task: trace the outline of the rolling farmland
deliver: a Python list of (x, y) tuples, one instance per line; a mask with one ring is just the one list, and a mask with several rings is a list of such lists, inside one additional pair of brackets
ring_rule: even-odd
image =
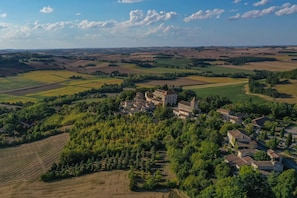
[(69, 138), (68, 133), (64, 133), (59, 135), (53, 136), (43, 140), (34, 142), (34, 143), (25, 144), (15, 147), (0, 149), (0, 186), (21, 182), (30, 182), (39, 180), (41, 174), (47, 171), (51, 167), (52, 163), (59, 160), (59, 157), (62, 150)]

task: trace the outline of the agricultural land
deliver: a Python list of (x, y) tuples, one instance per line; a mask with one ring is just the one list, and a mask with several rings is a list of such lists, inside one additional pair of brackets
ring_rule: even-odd
[[(288, 197), (297, 196), (297, 164), (297, 46), (264, 46), (262, 47), (158, 47), (136, 48), (94, 49), (10, 50), (0, 50), (0, 187), (1, 197), (159, 197), (181, 198), (186, 197), (252, 197), (256, 195), (262, 197)], [(273, 149), (285, 159), (283, 172), (265, 178), (249, 166), (236, 170), (224, 161), (224, 157), (237, 151), (229, 145), (227, 133), (231, 130), (239, 130), (254, 140), (259, 141), (260, 149)], [(177, 96), (175, 106), (154, 106), (148, 110), (137, 110), (137, 105), (142, 102), (141, 96), (157, 90), (173, 91)], [(187, 119), (181, 119), (173, 114), (181, 104), (185, 104), (193, 99), (198, 101), (198, 106)], [(256, 128), (253, 121), (263, 117), (269, 121)], [(267, 159), (265, 152), (259, 153), (261, 159)], [(230, 119), (240, 115), (240, 121)], [(126, 111), (128, 103), (133, 105)]]

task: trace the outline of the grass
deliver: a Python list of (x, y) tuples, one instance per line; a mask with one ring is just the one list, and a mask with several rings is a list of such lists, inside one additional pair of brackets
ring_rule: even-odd
[(79, 80), (69, 81), (61, 84), (64, 86), (60, 88), (43, 91), (36, 93), (26, 95), (26, 96), (35, 98), (39, 98), (53, 96), (65, 95), (69, 95), (73, 94), (92, 89), (93, 88), (97, 89), (101, 87), (104, 84), (119, 84), (123, 81), (121, 79), (107, 78), (98, 78), (94, 79), (84, 80)]
[(163, 58), (165, 59), (157, 59), (156, 62), (158, 62), (154, 65), (156, 66), (160, 66), (164, 67), (165, 66), (170, 66), (168, 67), (173, 66), (184, 67), (188, 65), (193, 62), (189, 59), (173, 59), (169, 58), (167, 59)]
[(208, 66), (210, 67), (200, 68), (199, 68), (200, 70), (205, 72), (210, 71), (213, 73), (217, 74), (230, 73), (232, 74), (237, 73), (242, 73), (253, 74), (255, 73), (251, 70), (247, 70), (242, 68), (238, 66), (227, 67), (223, 66)]
[(244, 86), (247, 84), (245, 83), (236, 83), (238, 84), (233, 84), (225, 85), (215, 84), (218, 86), (208, 87), (203, 87), (203, 85), (200, 89), (198, 86), (194, 89), (192, 90), (200, 97), (205, 97), (213, 95), (218, 95), (224, 97), (228, 97), (233, 103), (240, 102), (249, 101), (251, 97), (251, 99), (256, 102), (264, 102), (265, 100), (257, 96), (249, 95), (246, 94), (244, 88)]
[[(282, 98), (281, 101), (289, 103), (296, 103), (297, 99), (297, 90), (296, 92), (297, 84), (297, 80), (290, 80), (290, 83), (288, 84), (280, 84), (275, 87), (279, 93), (285, 93), (291, 96), (291, 97), (286, 98)], [(280, 99), (275, 99), (278, 100)]]
[(23, 96), (15, 96), (4, 94), (0, 94), (0, 102), (7, 102), (11, 103), (22, 102), (24, 103), (29, 102), (35, 102), (38, 100), (35, 98)]
[(0, 77), (0, 91), (4, 91), (13, 89), (17, 89), (19, 88), (35, 86), (43, 84), (43, 83), (28, 79), (24, 78), (20, 76), (11, 76), (9, 77)]
[(25, 73), (18, 76), (21, 78), (22, 78), (33, 81), (49, 84), (53, 83), (62, 82), (69, 79), (72, 76), (81, 76), (84, 78), (90, 78), (91, 76), (79, 73), (63, 70), (47, 70), (43, 71), (36, 71)]
[(193, 72), (197, 72), (197, 70), (185, 69), (178, 69), (173, 67), (173, 68), (168, 67), (168, 68), (163, 67), (159, 67), (145, 68), (139, 67), (134, 64), (127, 64), (120, 66), (127, 69), (128, 69), (136, 73), (156, 74), (169, 73), (178, 73)]
[(246, 80), (247, 79), (237, 78), (220, 77), (211, 77), (195, 76), (189, 76), (185, 78), (189, 79), (194, 80), (206, 83), (206, 84), (219, 83), (226, 83), (241, 82), (245, 82)]
[[(119, 84), (123, 81), (121, 79), (109, 78), (100, 78), (100, 77), (73, 72), (61, 70), (48, 70), (44, 71), (34, 71), (10, 77), (0, 78), (0, 91), (2, 91), (0, 95), (0, 102), (17, 102), (21, 101), (23, 102), (34, 101), (42, 99), (49, 96), (69, 95), (88, 90), (94, 88), (100, 88), (104, 84)], [(3, 91), (8, 91), (11, 90), (16, 90), (20, 93), (8, 94), (10, 93), (4, 93)], [(81, 76), (83, 79), (70, 79), (71, 76)], [(53, 85), (57, 84), (60, 86), (52, 87), (46, 87), (46, 85)], [(36, 87), (40, 87), (37, 90)], [(25, 88), (27, 90), (21, 90)]]

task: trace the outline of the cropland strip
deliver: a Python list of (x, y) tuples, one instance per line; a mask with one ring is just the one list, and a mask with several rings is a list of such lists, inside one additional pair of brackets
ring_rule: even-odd
[(26, 87), (17, 89), (4, 91), (0, 91), (0, 94), (5, 94), (17, 96), (25, 96), (25, 95), (39, 92), (49, 90), (56, 89), (62, 87), (61, 82), (57, 83), (55, 83), (44, 85), (30, 87)]
[(46, 183), (40, 181), (30, 182), (16, 182), (12, 184), (4, 186), (0, 186), (1, 198), (15, 197), (30, 198), (41, 198), (39, 197), (48, 198), (56, 197), (79, 198), (83, 197), (90, 198), (158, 198), (164, 198), (169, 197), (170, 192), (131, 192), (129, 189), (129, 184), (128, 171), (118, 171), (113, 171), (101, 172), (97, 173), (74, 178), (67, 179), (54, 182)]
[(68, 140), (70, 136), (66, 133), (65, 133), (50, 137), (46, 139), (32, 143), (20, 145), (21, 146), (0, 149), (0, 186), (11, 184), (18, 182), (30, 181), (35, 181), (39, 180), (41, 174), (45, 172), (49, 169), (54, 162), (58, 162), (61, 152)]

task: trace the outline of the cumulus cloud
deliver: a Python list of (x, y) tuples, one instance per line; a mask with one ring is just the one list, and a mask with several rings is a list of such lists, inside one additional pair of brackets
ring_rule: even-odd
[(256, 18), (261, 17), (272, 13), (278, 8), (275, 6), (271, 6), (271, 7), (261, 10), (252, 10), (248, 11), (241, 15), (243, 16), (240, 17), (245, 18)]
[(262, 0), (253, 4), (255, 6), (261, 6), (265, 5), (270, 1), (268, 0)]
[(237, 4), (238, 3), (242, 1), (240, 0), (233, 0), (233, 3)]
[(0, 18), (6, 18), (7, 17), (7, 13), (2, 13), (1, 15), (0, 13)]
[(164, 23), (160, 24), (159, 26), (149, 29), (145, 34), (146, 36), (160, 33), (166, 33), (166, 34), (171, 32), (175, 30), (176, 29), (175, 26), (171, 25), (164, 25)]
[(77, 24), (78, 29), (79, 28), (82, 29), (99, 28), (107, 28), (114, 27), (116, 23), (117, 22), (112, 20), (106, 21), (92, 21), (84, 20)]
[(225, 10), (221, 9), (215, 9), (211, 10), (205, 10), (207, 11), (199, 10), (198, 12), (194, 13), (190, 16), (185, 18), (184, 19), (185, 22), (189, 22), (193, 20), (209, 19), (210, 18), (214, 17), (219, 18), (222, 13), (224, 13)]
[(44, 7), (41, 9), (40, 10), (41, 13), (46, 13), (44, 14), (52, 13), (54, 11), (53, 8), (52, 8), (49, 6), (45, 7)]
[(229, 20), (236, 20), (240, 19), (241, 16), (238, 12), (236, 15), (229, 17)]
[(291, 5), (288, 3), (284, 4), (283, 4), (282, 8), (275, 13), (277, 16), (287, 15), (297, 13), (297, 6), (296, 4), (292, 5)]
[(144, 0), (119, 0), (118, 3), (134, 3), (141, 2)]
[(145, 25), (151, 25), (158, 22), (162, 21), (166, 21), (171, 19), (175, 17), (178, 14), (175, 12), (168, 12), (162, 11), (158, 12), (155, 10), (148, 10), (146, 14), (141, 10), (134, 10), (130, 12), (129, 16), (130, 16), (129, 20), (125, 21), (119, 23), (120, 26), (127, 27)]

